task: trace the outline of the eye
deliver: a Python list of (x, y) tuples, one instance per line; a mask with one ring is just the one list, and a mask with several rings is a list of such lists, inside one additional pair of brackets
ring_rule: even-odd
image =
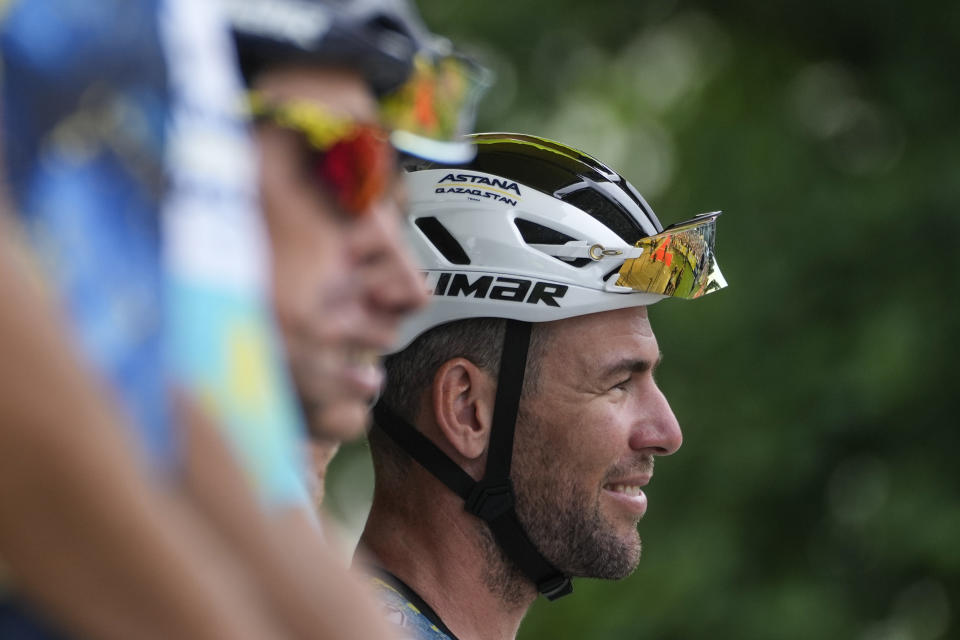
[(615, 390), (626, 391), (628, 386), (632, 379), (632, 376), (628, 376), (628, 377), (614, 385), (610, 390)]

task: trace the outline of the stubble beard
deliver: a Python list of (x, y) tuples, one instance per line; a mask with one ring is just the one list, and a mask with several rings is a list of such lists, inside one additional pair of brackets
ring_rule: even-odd
[[(617, 580), (629, 576), (638, 566), (641, 554), (641, 542), (636, 530), (631, 538), (617, 535), (617, 527), (602, 515), (598, 494), (590, 495), (577, 487), (575, 479), (563, 473), (562, 463), (542, 444), (550, 441), (540, 436), (542, 424), (521, 410), (517, 420), (516, 452), (511, 473), (516, 494), (516, 513), (525, 531), (541, 554), (560, 571), (571, 576)], [(519, 602), (529, 590), (529, 581), (503, 553), (485, 524), (480, 523), (482, 545), (488, 559), (485, 585), (507, 602)]]

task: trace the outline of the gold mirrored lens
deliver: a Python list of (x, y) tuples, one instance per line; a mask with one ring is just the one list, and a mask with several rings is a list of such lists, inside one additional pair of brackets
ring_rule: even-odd
[(489, 84), (486, 70), (466, 58), (454, 55), (433, 59), (420, 55), (415, 61), (413, 73), (406, 83), (394, 92), (380, 99), (381, 115), (384, 124), (390, 129), (406, 131), (432, 140), (453, 141), (472, 130), (474, 120), (476, 103)]
[(616, 285), (633, 289), (637, 291), (690, 299), (711, 293), (727, 286), (716, 262), (713, 250), (718, 212), (713, 212), (672, 226), (659, 234), (642, 239), (635, 245), (644, 250), (639, 257), (626, 260), (620, 270)]

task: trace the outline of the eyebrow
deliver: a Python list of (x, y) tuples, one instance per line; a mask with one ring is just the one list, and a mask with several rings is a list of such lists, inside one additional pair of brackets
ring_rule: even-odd
[(648, 371), (654, 372), (662, 362), (663, 358), (663, 353), (659, 352), (657, 358), (653, 361), (643, 358), (624, 358), (614, 363), (603, 370), (602, 374), (603, 378), (611, 377), (620, 373), (642, 373)]

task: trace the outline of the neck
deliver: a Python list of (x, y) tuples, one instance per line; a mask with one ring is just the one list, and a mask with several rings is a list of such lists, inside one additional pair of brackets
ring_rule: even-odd
[(307, 443), (311, 469), (309, 487), (314, 506), (319, 509), (322, 504), (325, 494), (325, 479), (329, 464), (339, 449), (340, 441), (332, 440), (310, 439)]
[[(496, 547), (484, 523), (464, 511), (461, 499), (431, 478), (416, 477), (416, 482), (425, 481), (431, 484), (428, 490), (407, 491), (404, 495), (386, 495), (377, 487), (372, 508), (360, 543), (369, 559), (396, 576), (414, 590), (429, 605), (460, 640), (510, 640), (515, 639), (521, 620), (537, 595), (534, 585), (518, 572)], [(408, 499), (411, 494), (431, 498), (415, 505)], [(422, 476), (426, 473), (419, 468), (411, 471), (411, 476)], [(410, 488), (415, 478), (406, 478), (403, 485)]]

